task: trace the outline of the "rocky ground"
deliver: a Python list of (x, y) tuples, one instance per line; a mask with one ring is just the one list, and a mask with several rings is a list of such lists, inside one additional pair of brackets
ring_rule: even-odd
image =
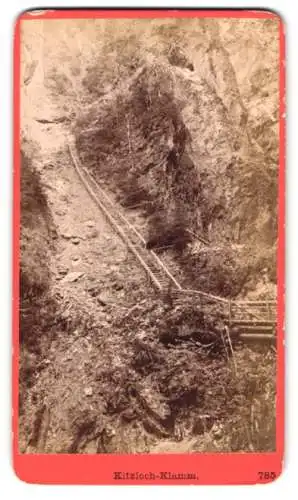
[[(122, 61), (123, 74), (120, 82), (114, 67), (106, 68), (107, 80), (114, 83), (96, 96), (95, 104), (78, 106), (73, 116), (69, 110), (75, 96), (64, 95), (65, 83), (72, 83), (77, 94), (82, 90), (76, 83), (76, 73), (55, 73), (55, 82), (60, 84), (60, 92), (46, 84), (38, 65), (24, 79), (22, 116), (23, 152), (28, 162), (23, 162), (22, 185), (25, 194), (22, 200), (22, 213), (32, 215), (22, 220), (22, 335), (20, 369), (20, 449), (24, 452), (66, 453), (244, 451), (269, 451), (275, 448), (275, 348), (236, 346), (233, 358), (228, 356), (213, 324), (213, 312), (204, 313), (191, 303), (171, 303), (156, 295), (142, 270), (86, 192), (73, 167), (67, 146), (67, 134), (75, 133), (82, 160), (106, 185), (124, 209), (130, 187), (123, 180), (136, 184), (144, 181), (151, 211), (137, 210), (136, 223), (145, 226), (149, 237), (157, 223), (155, 212), (161, 211), (168, 227), (181, 218), (192, 231), (205, 231), (212, 226), (210, 247), (203, 249), (191, 240), (182, 251), (167, 251), (163, 257), (184, 282), (220, 295), (274, 297), (275, 235), (274, 216), (270, 211), (271, 199), (265, 200), (263, 215), (254, 211), (250, 219), (247, 214), (258, 173), (247, 161), (250, 140), (259, 141), (270, 155), (275, 146), (266, 142), (251, 112), (247, 115), (253, 124), (247, 130), (239, 125), (252, 99), (243, 79), (238, 89), (226, 49), (219, 43), (218, 33), (203, 24), (200, 29), (201, 51), (195, 57), (192, 43), (186, 58), (172, 51), (168, 63), (162, 58), (156, 61), (156, 50), (164, 36), (160, 26), (157, 45), (150, 42), (151, 54), (145, 63), (136, 56), (131, 67)], [(91, 100), (95, 80), (99, 89), (100, 76), (91, 65), (85, 75)], [(233, 49), (233, 27), (227, 25), (222, 34), (226, 46)], [(264, 236), (259, 249), (248, 262), (248, 255), (255, 246), (255, 232)], [(242, 170), (251, 181), (244, 183), (246, 191), (235, 192)], [(207, 81), (199, 72), (193, 73), (199, 58), (204, 65)], [(265, 285), (258, 273), (264, 267), (267, 280)], [(264, 163), (263, 187), (267, 185), (267, 167)], [(35, 207), (27, 203), (39, 193)], [(243, 201), (235, 213), (235, 199)], [(248, 50), (246, 40), (242, 35), (243, 51)], [(34, 176), (26, 182), (25, 170)], [(37, 187), (34, 193), (28, 188), (29, 183)], [(48, 286), (37, 286), (40, 280)], [(146, 36), (142, 43), (148, 48)]]

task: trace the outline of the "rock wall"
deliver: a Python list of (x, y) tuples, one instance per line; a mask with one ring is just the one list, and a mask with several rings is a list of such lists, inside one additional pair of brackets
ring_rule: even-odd
[[(271, 280), (275, 281), (277, 227), (278, 117), (278, 21), (253, 21), (254, 37), (249, 32), (250, 21), (226, 20), (221, 23), (211, 20), (194, 20), (189, 22), (173, 20), (166, 24), (148, 24), (134, 53), (126, 53), (122, 61), (118, 51), (117, 64), (124, 76), (111, 90), (80, 113), (74, 129), (82, 159), (95, 173), (98, 179), (105, 180), (111, 189), (117, 192), (120, 202), (128, 204), (126, 198), (135, 193), (139, 201), (146, 201), (145, 217), (148, 221), (148, 235), (160, 232), (159, 219), (164, 220), (164, 230), (178, 222), (194, 233), (199, 233), (211, 239), (213, 246), (227, 252), (231, 267), (245, 268), (243, 281), (257, 274), (262, 267), (269, 268)], [(191, 268), (196, 260), (200, 270), (201, 249), (197, 253), (195, 237), (182, 258)], [(118, 44), (124, 43), (123, 34)], [(208, 285), (208, 276), (204, 286)]]

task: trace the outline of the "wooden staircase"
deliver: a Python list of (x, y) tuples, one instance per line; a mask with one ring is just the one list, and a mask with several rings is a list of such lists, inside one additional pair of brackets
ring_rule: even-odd
[(271, 342), (275, 342), (276, 336), (276, 301), (235, 301), (230, 303), (228, 323), (227, 325), (230, 335), (233, 340), (248, 341)]
[[(161, 293), (165, 294), (169, 293), (174, 300), (183, 303), (185, 299), (191, 298), (192, 302), (203, 310), (207, 306), (209, 311), (213, 306), (224, 320), (225, 327), (223, 336), (223, 340), (228, 342), (232, 351), (231, 339), (241, 341), (274, 342), (276, 338), (276, 301), (234, 301), (207, 293), (200, 290), (183, 289), (166, 265), (153, 249), (147, 249), (145, 238), (116, 203), (88, 170), (81, 166), (73, 138), (69, 138), (69, 150), (75, 168), (79, 177), (89, 194), (115, 231), (125, 243), (145, 272), (153, 286)], [(210, 244), (206, 239), (203, 244)]]

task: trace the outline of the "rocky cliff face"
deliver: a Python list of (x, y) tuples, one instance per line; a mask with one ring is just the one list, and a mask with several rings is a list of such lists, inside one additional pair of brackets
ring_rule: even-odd
[[(193, 235), (199, 234), (211, 240), (212, 246), (208, 250), (200, 248), (194, 236), (178, 257), (185, 271), (196, 268), (191, 277), (196, 286), (225, 295), (245, 294), (244, 284), (250, 282), (251, 289), (257, 284), (259, 271), (265, 268), (270, 280), (275, 281), (277, 224), (278, 114), (278, 20), (255, 20), (252, 25), (256, 35), (249, 34), (247, 20), (227, 20), (219, 24), (215, 20), (171, 21), (166, 24), (146, 23), (136, 51), (134, 43), (125, 46), (122, 60), (120, 50), (114, 68), (121, 76), (110, 90), (80, 114), (75, 127), (78, 147), (83, 159), (101, 180), (105, 179), (109, 186), (116, 191), (122, 204), (129, 203), (129, 197), (133, 195), (143, 204), (149, 237), (178, 224), (189, 230)], [(216, 274), (222, 256), (227, 263), (223, 279), (214, 281), (210, 274)], [(99, 91), (94, 74), (100, 70), (98, 63), (92, 74), (94, 90)], [(126, 37), (122, 34), (118, 41), (119, 47), (123, 46)], [(165, 227), (161, 230), (158, 221), (161, 217)], [(138, 29), (132, 25), (132, 33)]]
[(23, 141), (21, 155), (21, 205), (20, 266), (20, 353), (19, 370), (20, 392), (19, 396), (21, 428), (23, 423), (24, 405), (27, 399), (30, 389), (34, 383), (34, 375), (36, 371), (37, 360), (43, 350), (48, 348), (51, 337), (51, 326), (55, 322), (56, 304), (51, 292), (51, 278), (50, 265), (51, 255), (54, 250), (53, 236), (55, 232), (52, 216), (39, 174), (36, 170), (33, 159), (37, 154), (37, 149), (31, 141)]

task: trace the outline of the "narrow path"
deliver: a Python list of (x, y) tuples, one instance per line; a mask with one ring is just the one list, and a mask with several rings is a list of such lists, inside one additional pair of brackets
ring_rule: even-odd
[[(56, 251), (51, 261), (52, 277), (52, 293), (58, 304), (61, 317), (65, 323), (65, 328), (56, 331), (48, 352), (40, 361), (38, 376), (26, 402), (24, 427), (31, 428), (43, 407), (50, 416), (46, 439), (42, 445), (39, 441), (36, 449), (29, 446), (31, 452), (35, 452), (42, 446), (45, 452), (65, 452), (74, 441), (78, 424), (72, 420), (80, 415), (91, 414), (102, 415), (108, 396), (98, 394), (96, 378), (101, 369), (108, 366), (113, 373), (125, 369), (131, 354), (127, 345), (127, 339), (120, 336), (113, 326), (118, 317), (130, 312), (137, 303), (148, 300), (148, 281), (120, 238), (114, 232), (83, 187), (73, 167), (67, 148), (65, 131), (61, 125), (38, 124), (39, 130), (37, 134), (40, 142), (40, 149), (36, 166), (40, 172), (42, 181), (57, 230)], [(28, 439), (21, 444), (21, 448), (28, 451)], [(108, 393), (112, 388), (106, 387)]]

